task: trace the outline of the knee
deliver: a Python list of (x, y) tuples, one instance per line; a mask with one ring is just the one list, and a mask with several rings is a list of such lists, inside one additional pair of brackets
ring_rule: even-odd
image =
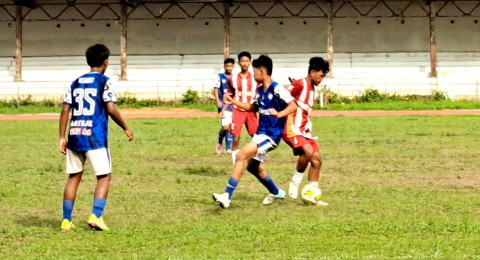
[(321, 156), (317, 155), (319, 154), (314, 154), (312, 157), (311, 161), (312, 165), (312, 166), (317, 167), (321, 167), (323, 162)]
[(247, 158), (246, 154), (241, 150), (239, 151), (238, 151), (235, 157), (235, 160), (238, 161), (245, 161)]

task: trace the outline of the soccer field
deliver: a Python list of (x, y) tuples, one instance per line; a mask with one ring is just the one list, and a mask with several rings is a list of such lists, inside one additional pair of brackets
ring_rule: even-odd
[[(430, 117), (416, 116), (412, 117), (313, 118), (314, 132), (318, 137), (324, 161), (320, 185), (329, 207), (304, 206), (302, 202), (289, 199), (269, 206), (261, 205), (268, 192), (253, 176), (246, 174), (239, 184), (229, 209), (223, 211), (211, 200), (211, 192), (223, 192), (231, 170), (231, 159), (228, 155), (216, 156), (214, 151), (219, 126), (218, 119), (147, 119), (127, 120), (137, 138), (129, 144), (120, 128), (110, 122), (110, 145), (113, 162), (113, 178), (104, 218), (111, 231), (101, 233), (90, 230), (86, 223), (92, 206), (95, 177), (88, 166), (80, 187), (73, 215), (75, 231), (60, 232), (63, 188), (66, 180), (64, 156), (58, 152), (58, 121), (0, 122), (1, 161), (0, 168), (0, 258), (74, 258), (247, 259), (415, 258), (480, 258), (480, 118), (475, 116)], [(267, 159), (265, 167), (279, 186), (286, 190), (297, 160), (283, 142)], [(242, 142), (248, 141), (244, 134)]]

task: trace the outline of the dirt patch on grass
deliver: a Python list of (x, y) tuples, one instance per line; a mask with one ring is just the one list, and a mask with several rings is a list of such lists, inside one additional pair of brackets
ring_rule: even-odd
[[(312, 112), (312, 117), (335, 117), (339, 116), (352, 117), (377, 116), (442, 116), (465, 115), (476, 115), (480, 116), (480, 110), (474, 109), (470, 110), (412, 110), (390, 111), (371, 110), (365, 111), (339, 111), (317, 110)], [(124, 117), (129, 119), (132, 118), (212, 118), (217, 117), (217, 112), (206, 112), (194, 109), (180, 108), (143, 108), (141, 109), (122, 109), (121, 112)], [(0, 115), (0, 121), (33, 120), (59, 120), (59, 114), (55, 113), (49, 113), (47, 114), (32, 114), (10, 115)]]

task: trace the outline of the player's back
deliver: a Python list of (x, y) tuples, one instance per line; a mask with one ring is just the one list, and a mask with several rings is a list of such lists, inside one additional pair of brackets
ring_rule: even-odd
[(72, 116), (70, 124), (68, 143), (68, 148), (73, 151), (82, 152), (101, 148), (108, 147), (108, 117), (106, 107), (106, 102), (115, 102), (115, 96), (109, 78), (100, 73), (92, 72), (84, 75), (75, 80), (67, 91), (64, 103), (72, 105)]
[(257, 132), (259, 134), (266, 134), (271, 137), (278, 142), (281, 138), (283, 134), (285, 123), (285, 118), (277, 118), (269, 113), (268, 109), (272, 108), (278, 111), (282, 111), (286, 107), (289, 102), (293, 101), (293, 99), (288, 91), (284, 87), (273, 81), (269, 87), (266, 91), (263, 90), (263, 86), (259, 86), (257, 90), (257, 97), (255, 103), (258, 109), (260, 115), (259, 122), (259, 126)]
[(311, 130), (310, 114), (313, 109), (315, 102), (316, 97), (315, 94), (315, 90), (309, 79), (305, 78), (294, 81), (291, 85), (287, 87), (298, 106), (297, 110), (287, 116), (287, 122), (285, 126), (285, 134), (288, 138), (292, 137), (296, 135), (303, 135), (310, 138), (311, 136), (310, 132)]

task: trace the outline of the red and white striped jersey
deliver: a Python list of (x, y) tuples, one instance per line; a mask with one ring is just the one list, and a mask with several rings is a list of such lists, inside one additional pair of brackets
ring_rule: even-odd
[[(252, 73), (248, 72), (247, 78), (244, 78), (238, 73), (233, 74), (229, 80), (228, 94), (234, 94), (234, 99), (239, 102), (246, 103), (253, 103), (256, 95), (257, 84), (253, 77)], [(243, 111), (244, 110), (235, 106), (234, 107)]]
[(310, 120), (310, 115), (316, 100), (316, 95), (315, 90), (311, 82), (308, 78), (304, 78), (295, 81), (287, 87), (298, 106), (297, 110), (287, 116), (287, 120), (285, 126), (284, 134), (287, 138), (291, 138), (297, 135), (301, 135), (307, 138), (312, 138), (311, 132), (312, 128), (312, 124)]

